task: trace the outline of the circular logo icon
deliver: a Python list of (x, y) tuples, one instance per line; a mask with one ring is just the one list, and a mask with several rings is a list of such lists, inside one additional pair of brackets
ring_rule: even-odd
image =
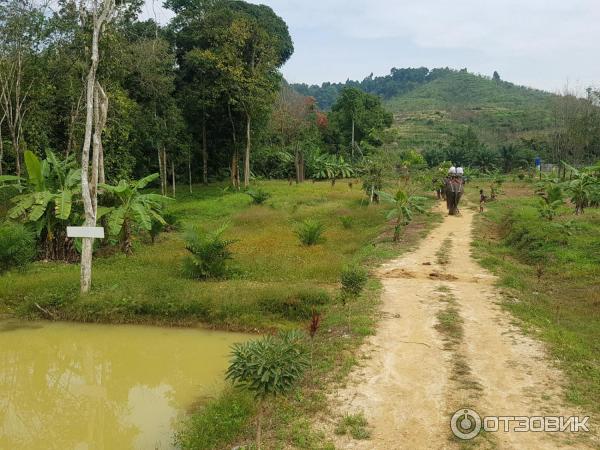
[(454, 413), (451, 419), (451, 423), (450, 423), (453, 434), (460, 439), (467, 440), (472, 439), (478, 435), (482, 427), (481, 418), (478, 413), (470, 409), (460, 409)]

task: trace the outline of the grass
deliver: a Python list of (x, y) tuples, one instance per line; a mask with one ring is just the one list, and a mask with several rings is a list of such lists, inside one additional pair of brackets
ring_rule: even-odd
[[(79, 266), (59, 263), (36, 263), (26, 272), (11, 272), (0, 278), (0, 310), (19, 317), (35, 318), (41, 315), (36, 303), (60, 319), (93, 322), (119, 322), (177, 324), (188, 324), (200, 321), (221, 328), (247, 330), (287, 326), (277, 314), (265, 314), (263, 306), (266, 299), (281, 299), (316, 287), (328, 290), (335, 288), (342, 267), (355, 261), (358, 252), (381, 232), (386, 220), (381, 207), (366, 204), (359, 191), (351, 191), (343, 183), (333, 188), (325, 183), (305, 183), (299, 186), (289, 186), (284, 182), (265, 182), (261, 184), (272, 194), (268, 205), (252, 205), (252, 200), (244, 193), (225, 193), (218, 187), (196, 187), (194, 194), (181, 195), (169, 206), (169, 213), (177, 215), (184, 229), (192, 224), (213, 230), (225, 222), (231, 223), (224, 238), (237, 240), (232, 246), (234, 275), (231, 280), (199, 282), (182, 277), (182, 261), (186, 252), (181, 232), (161, 235), (155, 245), (146, 245), (147, 238), (138, 238), (133, 256), (116, 255), (94, 258), (93, 292), (83, 299), (78, 294)], [(301, 245), (295, 233), (296, 224), (310, 218), (326, 226), (323, 242), (307, 247)], [(353, 217), (354, 228), (345, 229), (336, 217), (339, 210)]]
[[(37, 262), (25, 271), (12, 271), (0, 277), (0, 313), (30, 319), (45, 317), (47, 311), (54, 319), (116, 323), (149, 323), (167, 325), (195, 325), (199, 323), (215, 328), (267, 332), (284, 329), (308, 327), (313, 305), (321, 314), (321, 324), (311, 344), (311, 367), (303, 381), (291, 394), (267, 402), (263, 428), (264, 448), (334, 448), (313, 425), (315, 417), (326, 413), (328, 407), (324, 386), (343, 382), (356, 363), (355, 352), (365, 337), (374, 333), (379, 302), (379, 283), (371, 278), (361, 295), (351, 299), (344, 305), (338, 300), (341, 269), (348, 266), (371, 267), (402, 252), (417, 243), (440, 218), (438, 214), (419, 215), (405, 228), (401, 245), (392, 244), (393, 226), (384, 219), (386, 206), (368, 205), (364, 194), (341, 183), (333, 187), (328, 183), (307, 183), (290, 187), (286, 182), (270, 181), (260, 185), (272, 195), (266, 204), (255, 205), (247, 194), (228, 192), (217, 186), (195, 187), (194, 194), (183, 194), (170, 204), (168, 212), (178, 217), (181, 231), (194, 224), (210, 230), (229, 222), (224, 238), (237, 241), (232, 245), (234, 273), (231, 279), (212, 281), (191, 280), (183, 276), (181, 262), (186, 253), (182, 231), (161, 235), (153, 246), (147, 237), (137, 237), (133, 256), (117, 254), (94, 257), (93, 292), (82, 298), (79, 294), (79, 269), (77, 265)], [(176, 438), (180, 446), (187, 449), (230, 448), (236, 445), (251, 445), (254, 437), (254, 402), (247, 392), (227, 389), (215, 398), (206, 400), (185, 420)], [(325, 225), (324, 240), (313, 246), (302, 246), (295, 233), (296, 224), (311, 218)], [(347, 228), (339, 219), (341, 215), (351, 218), (352, 226)]]
[[(567, 375), (566, 398), (572, 403), (583, 406), (588, 412), (600, 412), (600, 301), (598, 286), (600, 275), (600, 210), (589, 208), (582, 216), (575, 216), (570, 208), (561, 209), (560, 216), (551, 222), (540, 218), (536, 208), (537, 200), (533, 195), (533, 186), (526, 184), (510, 183), (504, 186), (505, 196), (487, 205), (487, 211), (476, 219), (474, 253), (481, 263), (499, 276), (499, 283), (505, 294), (504, 306), (519, 319), (523, 329), (546, 342), (552, 358), (557, 361)], [(476, 186), (472, 186), (468, 195), (475, 197)]]
[(353, 438), (358, 440), (370, 438), (370, 433), (367, 427), (368, 423), (362, 412), (355, 414), (346, 414), (339, 422), (335, 429), (335, 433), (339, 435), (345, 435), (349, 433)]
[(443, 241), (442, 245), (436, 253), (436, 263), (443, 266), (448, 265), (450, 259), (450, 255), (452, 248), (452, 239), (448, 238)]

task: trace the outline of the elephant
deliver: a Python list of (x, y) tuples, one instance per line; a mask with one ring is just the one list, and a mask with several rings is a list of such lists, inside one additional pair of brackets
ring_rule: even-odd
[(464, 191), (464, 180), (460, 177), (454, 176), (446, 177), (445, 181), (444, 188), (447, 206), (450, 215), (457, 215), (459, 211), (458, 208), (459, 203)]

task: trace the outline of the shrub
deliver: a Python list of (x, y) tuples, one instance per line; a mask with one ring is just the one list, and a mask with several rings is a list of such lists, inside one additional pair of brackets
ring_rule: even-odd
[(340, 221), (343, 227), (343, 228), (348, 229), (352, 228), (353, 222), (353, 218), (350, 216), (340, 216)]
[(280, 395), (289, 392), (302, 377), (309, 364), (303, 334), (292, 331), (287, 333), (282, 333), (276, 337), (268, 336), (241, 344), (234, 344), (232, 352), (232, 361), (227, 371), (226, 378), (234, 383), (234, 385), (253, 392), (258, 402), (258, 411), (256, 437), (256, 447), (261, 449), (261, 433), (263, 409), (263, 401), (266, 397)]
[(11, 268), (24, 266), (33, 260), (36, 255), (36, 243), (34, 234), (26, 229), (23, 225), (7, 222), (0, 225), (0, 273)]
[(189, 277), (197, 279), (218, 278), (224, 278), (229, 274), (228, 261), (232, 259), (232, 254), (228, 247), (236, 241), (224, 239), (223, 234), (227, 227), (226, 224), (212, 232), (207, 232), (199, 228), (193, 228), (188, 231), (185, 236), (186, 244), (186, 249), (192, 254), (184, 260), (184, 271)]
[(367, 271), (360, 267), (356, 266), (348, 266), (343, 269), (341, 276), (342, 290), (343, 294), (356, 296), (360, 294), (364, 288), (368, 280), (368, 275)]
[(312, 219), (307, 219), (299, 224), (296, 230), (296, 233), (302, 244), (308, 246), (315, 245), (323, 241), (322, 235), (326, 227), (320, 222), (316, 220)]
[(330, 302), (330, 296), (326, 291), (319, 289), (305, 289), (297, 292), (293, 292), (282, 297), (270, 295), (263, 297), (258, 301), (258, 305), (261, 311), (267, 313), (277, 314), (292, 320), (299, 320), (310, 319), (314, 310), (321, 306)]
[(252, 203), (255, 204), (259, 205), (265, 203), (271, 196), (271, 194), (267, 192), (260, 188), (259, 188), (255, 190), (250, 190), (246, 191), (246, 194), (250, 196), (252, 199)]

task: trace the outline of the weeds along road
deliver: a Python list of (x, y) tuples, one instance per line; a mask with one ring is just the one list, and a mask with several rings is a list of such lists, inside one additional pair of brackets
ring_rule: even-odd
[[(378, 273), (383, 285), (381, 319), (377, 332), (361, 349), (362, 364), (351, 374), (348, 384), (333, 396), (337, 421), (346, 414), (363, 413), (369, 422), (371, 437), (366, 440), (354, 440), (348, 436), (335, 437), (337, 447), (351, 449), (428, 449), (461, 448), (466, 444), (452, 436), (449, 419), (459, 408), (470, 408), (482, 416), (585, 416), (584, 412), (563, 404), (562, 375), (547, 359), (543, 346), (520, 332), (510, 315), (498, 305), (501, 293), (494, 287), (494, 277), (483, 269), (471, 256), (470, 251), (473, 211), (463, 207), (462, 216), (448, 216), (422, 243), (418, 249), (380, 267)], [(483, 433), (467, 444), (469, 448), (530, 449), (595, 448), (599, 445), (594, 427), (587, 433), (496, 432)]]

